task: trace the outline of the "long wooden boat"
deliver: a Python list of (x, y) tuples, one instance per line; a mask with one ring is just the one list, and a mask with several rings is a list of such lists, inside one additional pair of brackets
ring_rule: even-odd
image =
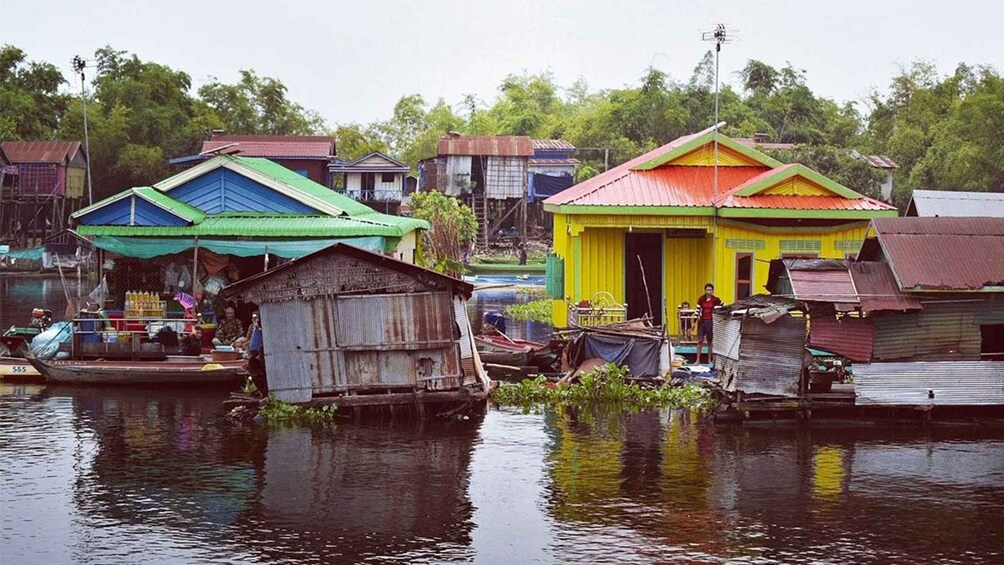
[(165, 361), (116, 361), (94, 360), (40, 360), (29, 356), (28, 361), (49, 383), (100, 385), (183, 385), (187, 386), (236, 384), (248, 375), (246, 360), (219, 362), (213, 362), (204, 358), (194, 359), (169, 358)]
[(535, 355), (547, 349), (547, 344), (523, 340), (514, 340), (498, 335), (479, 335), (474, 337), (479, 356), (483, 362), (503, 365), (518, 366), (518, 367), (531, 365)]
[(40, 381), (44, 378), (24, 357), (0, 357), (0, 380), (33, 380)]

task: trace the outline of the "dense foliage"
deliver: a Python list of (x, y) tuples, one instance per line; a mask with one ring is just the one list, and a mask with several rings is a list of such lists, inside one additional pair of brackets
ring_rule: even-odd
[(458, 277), (462, 276), (465, 259), (477, 234), (478, 224), (473, 211), (457, 199), (448, 197), (437, 191), (424, 191), (413, 195), (412, 200), (413, 217), (428, 221), (433, 229), (422, 231), (422, 259), (425, 265), (440, 272)]
[(496, 404), (529, 407), (544, 405), (561, 406), (624, 405), (631, 407), (676, 407), (701, 409), (710, 407), (714, 401), (712, 394), (707, 389), (691, 384), (680, 387), (665, 385), (654, 387), (644, 387), (628, 381), (626, 370), (609, 363), (582, 375), (576, 383), (564, 385), (551, 384), (542, 376), (513, 385), (504, 384), (492, 391), (491, 398)]
[(271, 396), (259, 412), (266, 422), (274, 424), (312, 424), (328, 422), (334, 419), (337, 413), (337, 406), (331, 404), (316, 408), (308, 408), (278, 400)]
[[(433, 103), (416, 94), (402, 96), (386, 120), (368, 124), (340, 123), (330, 128), (318, 114), (293, 102), (281, 81), (243, 69), (236, 85), (212, 80), (194, 93), (189, 74), (107, 47), (95, 52), (90, 105), (95, 191), (103, 197), (128, 186), (152, 183), (167, 174), (166, 159), (194, 152), (213, 128), (239, 134), (320, 134), (327, 131), (337, 138), (339, 156), (348, 160), (379, 149), (414, 167), (420, 159), (435, 155), (437, 138), (450, 131), (491, 135), (529, 135), (538, 138), (563, 138), (577, 145), (583, 179), (684, 134), (702, 130), (713, 123), (714, 62), (710, 52), (698, 63), (690, 77), (682, 81), (650, 67), (635, 86), (593, 91), (584, 80), (560, 86), (549, 73), (510, 75), (501, 82), (497, 98), (487, 102), (470, 95), (452, 105), (441, 99)], [(852, 149), (863, 154), (887, 154), (900, 165), (895, 175), (897, 203), (903, 205), (914, 187), (1004, 191), (1004, 149), (999, 140), (1004, 131), (1004, 79), (992, 67), (961, 65), (946, 77), (929, 63), (918, 62), (891, 79), (889, 90), (874, 92), (861, 103), (835, 101), (816, 94), (807, 86), (805, 72), (789, 64), (779, 68), (752, 59), (722, 90), (720, 117), (728, 123), (722, 132), (735, 137), (764, 133), (769, 141), (800, 144), (794, 152), (774, 155), (786, 162), (799, 161), (859, 191), (875, 195), (882, 174), (852, 157)], [(82, 120), (78, 89), (52, 63), (31, 61), (18, 47), (0, 47), (0, 137), (7, 139), (82, 138)]]
[(549, 323), (552, 318), (552, 305), (553, 301), (549, 298), (540, 298), (526, 303), (518, 304), (510, 304), (505, 307), (505, 315), (516, 321), (533, 321), (545, 323)]

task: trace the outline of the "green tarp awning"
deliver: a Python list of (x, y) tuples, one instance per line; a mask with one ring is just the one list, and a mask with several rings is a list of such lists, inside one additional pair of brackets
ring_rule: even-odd
[[(301, 240), (257, 240), (245, 241), (202, 239), (197, 240), (199, 247), (216, 253), (244, 257), (269, 254), (291, 259), (305, 255), (337, 243), (343, 243), (369, 251), (382, 254), (385, 250), (386, 241), (384, 237), (372, 236), (368, 237)], [(93, 246), (119, 255), (145, 259), (163, 255), (182, 253), (193, 249), (195, 245), (195, 238), (158, 238), (136, 237), (96, 236), (93, 242)]]

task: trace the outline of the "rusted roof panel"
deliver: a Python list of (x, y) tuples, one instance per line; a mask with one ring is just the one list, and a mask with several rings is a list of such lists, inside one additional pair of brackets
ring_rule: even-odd
[(282, 158), (333, 158), (335, 154), (335, 141), (332, 137), (320, 136), (243, 135), (215, 135), (212, 139), (203, 142), (201, 153), (207, 153), (222, 149), (222, 153), (236, 153), (242, 156), (251, 157)]
[(6, 141), (2, 143), (2, 150), (7, 156), (11, 163), (63, 163), (69, 160), (80, 149), (81, 143), (77, 141)]
[(857, 294), (850, 273), (846, 268), (839, 270), (797, 270), (789, 269), (789, 276), (795, 296), (799, 299), (833, 303), (857, 303)]
[(534, 154), (534, 147), (533, 140), (526, 136), (448, 136), (439, 138), (437, 151), (439, 155), (492, 156), (518, 156), (528, 157)]
[(567, 141), (558, 139), (536, 139), (532, 140), (534, 150), (559, 150), (570, 151), (575, 149), (574, 145)]
[(886, 155), (861, 155), (861, 159), (868, 163), (872, 167), (884, 169), (898, 169), (898, 166), (892, 158)]
[(920, 301), (914, 297), (903, 294), (899, 289), (892, 272), (887, 264), (879, 262), (866, 261), (850, 262), (850, 273), (857, 293), (861, 310), (866, 313), (876, 311), (904, 311), (921, 309)]
[[(620, 175), (602, 184), (585, 181), (548, 199), (546, 203), (561, 204), (609, 206), (711, 206), (714, 194), (714, 171), (712, 167), (696, 167), (671, 165), (645, 171), (623, 170)], [(765, 167), (720, 167), (718, 175), (719, 190), (728, 190), (761, 173)]]
[(882, 251), (891, 267), (902, 290), (976, 290), (989, 286), (1004, 286), (1004, 218), (931, 218), (906, 217), (876, 219), (873, 223)]

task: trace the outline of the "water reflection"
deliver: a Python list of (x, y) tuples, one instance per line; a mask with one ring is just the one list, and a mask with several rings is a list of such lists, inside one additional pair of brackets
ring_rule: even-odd
[(906, 562), (999, 563), (1004, 551), (1004, 430), (990, 427), (768, 428), (714, 427), (692, 412), (671, 410), (628, 412), (564, 410), (525, 414), (505, 409), (468, 422), (341, 423), (321, 428), (272, 428), (228, 422), (219, 395), (201, 392), (0, 386), (0, 468), (6, 484), (0, 492), (0, 563), (432, 562), (524, 563), (529, 562), (726, 562), (803, 563), (830, 561), (865, 563)]
[[(506, 287), (502, 288), (491, 288), (476, 291), (468, 304), (468, 314), (473, 324), (477, 327), (486, 311), (504, 311), (505, 307), (512, 304), (523, 304), (531, 301), (538, 297), (519, 290), (515, 287)], [(511, 338), (543, 342), (547, 342), (550, 338), (553, 328), (549, 323), (526, 321), (521, 322), (508, 319), (506, 331)], [(512, 284), (518, 281), (513, 277), (509, 277), (503, 284)]]
[[(12, 325), (29, 325), (32, 308), (47, 308), (52, 310), (56, 320), (62, 320), (67, 303), (66, 296), (76, 297), (77, 287), (74, 271), (73, 276), (68, 275), (64, 283), (58, 276), (24, 276), (0, 275), (0, 331), (5, 330)], [(84, 290), (83, 294), (87, 294), (90, 290)], [(85, 281), (84, 288), (88, 286)]]

